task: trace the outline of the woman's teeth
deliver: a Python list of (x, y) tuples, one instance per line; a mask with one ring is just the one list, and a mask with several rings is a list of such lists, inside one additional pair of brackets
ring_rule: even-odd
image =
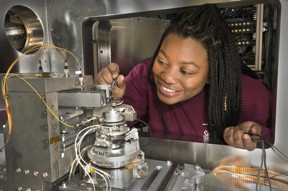
[(163, 89), (164, 90), (171, 93), (177, 92), (176, 91), (169, 89), (161, 85), (161, 86)]

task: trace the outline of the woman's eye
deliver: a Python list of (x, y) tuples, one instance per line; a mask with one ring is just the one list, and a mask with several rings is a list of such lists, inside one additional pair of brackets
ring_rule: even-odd
[(167, 63), (163, 61), (158, 59), (159, 60), (157, 60), (159, 64), (165, 64)]
[(181, 73), (185, 75), (192, 75), (193, 73), (189, 71), (183, 70), (181, 70)]

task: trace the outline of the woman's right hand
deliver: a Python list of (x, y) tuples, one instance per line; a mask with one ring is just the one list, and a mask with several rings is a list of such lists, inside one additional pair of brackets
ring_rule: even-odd
[(123, 75), (119, 75), (119, 65), (115, 63), (110, 63), (107, 67), (103, 68), (96, 76), (94, 80), (96, 85), (105, 85), (112, 84), (112, 83), (117, 77), (117, 82), (115, 86), (113, 87), (112, 92), (114, 101), (121, 100), (124, 95), (126, 87), (126, 84)]

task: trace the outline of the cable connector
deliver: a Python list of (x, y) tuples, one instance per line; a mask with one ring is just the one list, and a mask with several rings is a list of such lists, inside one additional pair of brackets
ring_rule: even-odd
[(84, 78), (80, 67), (79, 70), (75, 72), (75, 74), (79, 74), (79, 84), (82, 88), (84, 84)]
[(80, 86), (83, 86), (84, 84), (84, 78), (82, 74), (83, 73), (79, 74), (79, 80)]
[(64, 77), (70, 77), (68, 65), (67, 61), (65, 59), (64, 70)]

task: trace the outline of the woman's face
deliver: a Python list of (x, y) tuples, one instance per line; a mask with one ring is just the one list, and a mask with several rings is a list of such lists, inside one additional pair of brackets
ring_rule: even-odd
[(157, 94), (159, 99), (163, 102), (167, 104), (174, 104), (186, 100), (199, 94), (203, 89), (208, 79), (208, 73), (209, 69), (208, 64), (208, 55), (207, 51), (202, 44), (198, 41), (192, 38), (183, 38), (175, 34), (170, 33), (163, 41), (158, 54), (153, 65), (153, 70), (154, 78), (157, 89)]

